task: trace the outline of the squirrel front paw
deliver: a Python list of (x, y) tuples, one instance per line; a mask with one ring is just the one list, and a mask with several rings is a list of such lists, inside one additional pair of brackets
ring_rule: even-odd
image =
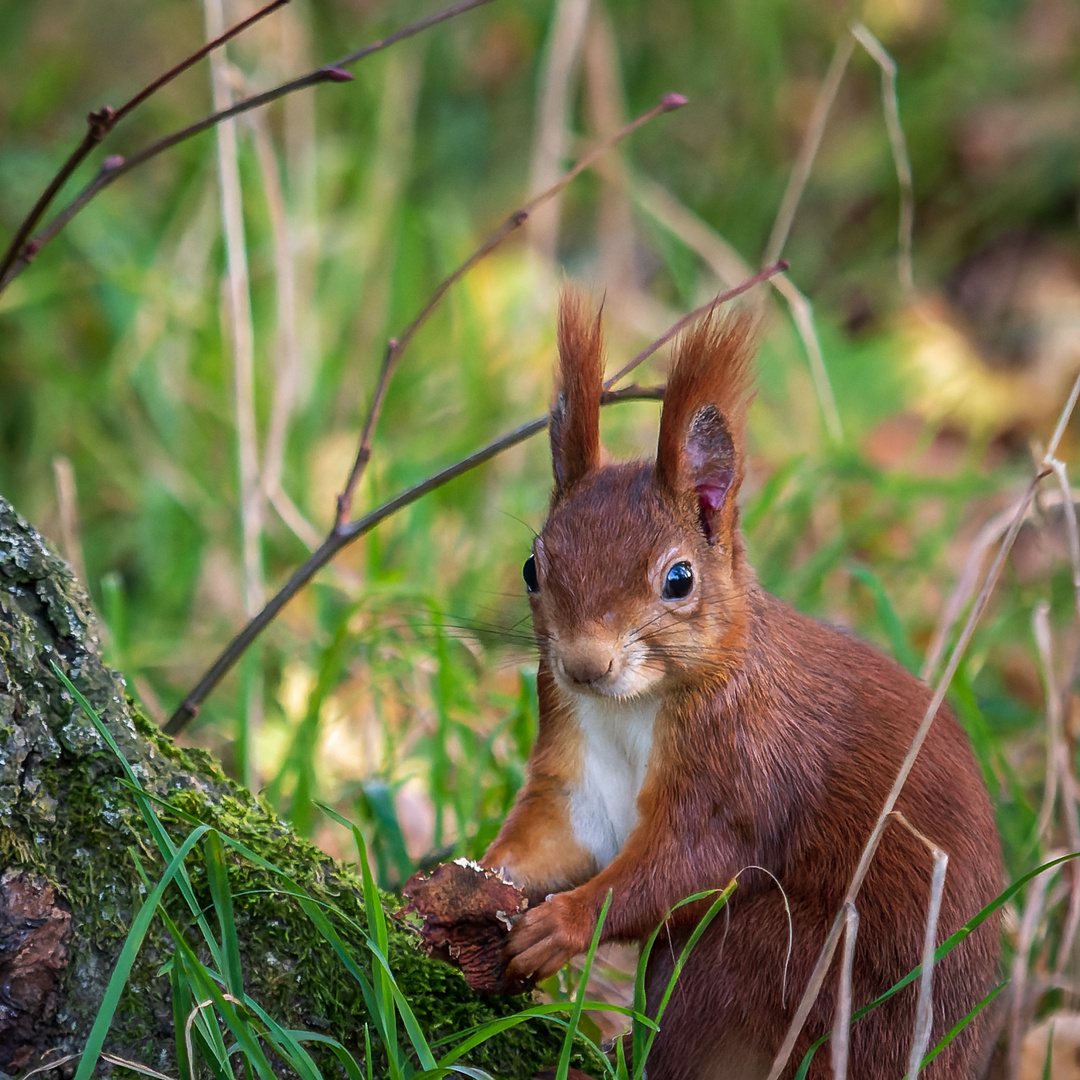
[(586, 908), (572, 892), (552, 895), (544, 902), (519, 916), (508, 938), (503, 951), (508, 976), (517, 979), (525, 979), (532, 976), (539, 981), (554, 974), (573, 957), (588, 950), (595, 925)]

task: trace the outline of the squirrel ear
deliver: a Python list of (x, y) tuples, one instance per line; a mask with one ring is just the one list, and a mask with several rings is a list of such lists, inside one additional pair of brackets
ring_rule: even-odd
[(580, 294), (566, 291), (560, 302), (558, 337), (559, 359), (559, 376), (549, 422), (556, 498), (600, 464), (599, 415), (603, 375), (603, 344), (600, 312), (591, 320), (586, 312), (586, 303)]
[(744, 475), (743, 428), (748, 392), (750, 321), (742, 317), (720, 323), (711, 312), (683, 341), (666, 390), (660, 428), (655, 476), (659, 487), (678, 502), (695, 505), (702, 530), (710, 545), (719, 542), (728, 548), (735, 525), (735, 497)]

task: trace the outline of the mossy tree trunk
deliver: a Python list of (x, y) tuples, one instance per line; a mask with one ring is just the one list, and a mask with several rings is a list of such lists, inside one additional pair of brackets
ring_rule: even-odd
[[(241, 841), (298, 882), (316, 899), (344, 913), (335, 928), (370, 973), (370, 956), (351, 920), (364, 925), (362, 889), (355, 875), (300, 838), (243, 789), (232, 783), (206, 753), (179, 749), (137, 712), (119, 675), (102, 664), (90, 601), (66, 564), (48, 551), (41, 537), (0, 497), (0, 1079), (38, 1064), (44, 1051), (80, 1053), (142, 896), (136, 857), (152, 882), (162, 876), (162, 863), (115, 757), (51, 669), (56, 662), (97, 710), (146, 790), (181, 811)], [(348, 1045), (361, 1063), (366, 1011), (359, 986), (274, 875), (236, 856), (228, 867), (247, 992), (284, 1026), (329, 1033)], [(165, 1071), (175, 1067), (176, 1027), (168, 977), (161, 970), (173, 944), (157, 918), (134, 966), (105, 1049)], [(408, 934), (391, 930), (390, 964), (431, 1041), (520, 1008), (526, 1000), (476, 997), (456, 972), (419, 954)], [(533, 1022), (485, 1044), (467, 1059), (499, 1076), (530, 1076), (557, 1056), (558, 1030)], [(210, 904), (202, 859), (191, 858), (188, 869), (199, 901)], [(171, 917), (190, 931), (191, 915), (174, 886), (166, 895)], [(163, 809), (161, 815), (177, 843), (192, 827)]]

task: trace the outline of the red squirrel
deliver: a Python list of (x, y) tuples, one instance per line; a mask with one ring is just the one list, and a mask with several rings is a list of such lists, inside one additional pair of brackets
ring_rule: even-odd
[[(707, 317), (682, 340), (665, 394), (655, 462), (604, 463), (598, 434), (604, 360), (601, 325), (578, 296), (567, 295), (559, 310), (559, 385), (549, 423), (555, 483), (548, 517), (523, 569), (538, 646), (539, 735), (529, 759), (527, 781), (482, 863), (500, 869), (531, 898), (504, 946), (510, 976), (546, 978), (588, 947), (609, 890), (613, 894), (601, 940), (641, 941), (667, 919), (646, 973), (649, 1008), (654, 1011), (681, 947), (704, 909), (700, 903), (670, 911), (688, 895), (740, 882), (727, 907), (698, 942), (675, 989), (647, 1064), (649, 1080), (767, 1077), (859, 858), (932, 695), (912, 674), (857, 638), (805, 617), (762, 589), (747, 561), (736, 499), (744, 474), (751, 334), (746, 320)], [(985, 786), (963, 730), (943, 705), (896, 805), (905, 818), (949, 856), (938, 934), (940, 942), (997, 895), (1003, 882), (1000, 844)], [(933, 861), (926, 846), (895, 820), (889, 824), (857, 900), (860, 919), (854, 954), (853, 1008), (873, 1000), (921, 962)], [(998, 928), (990, 919), (935, 967), (932, 1046), (993, 988), (999, 958)], [(859, 1080), (897, 1080), (905, 1074), (915, 1023), (915, 984), (851, 1026), (848, 1075)], [(930, 1078), (977, 1077), (990, 1051), (984, 1012), (924, 1072)], [(790, 1077), (810, 1044), (832, 1028), (839, 975), (836, 959), (784, 1074)], [(816, 1054), (809, 1077), (831, 1076), (827, 1049)]]

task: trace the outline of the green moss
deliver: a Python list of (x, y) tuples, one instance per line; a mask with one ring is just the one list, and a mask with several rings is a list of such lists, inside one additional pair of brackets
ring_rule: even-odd
[[(75, 933), (59, 1009), (38, 1044), (76, 1052), (83, 1043), (143, 892), (134, 860), (153, 882), (163, 866), (114, 755), (53, 674), (49, 663), (56, 660), (99, 713), (144, 787), (179, 811), (161, 814), (177, 842), (190, 830), (182, 815), (192, 817), (239, 841), (303, 886), (314, 899), (340, 913), (332, 918), (361, 969), (370, 974), (370, 957), (354, 925), (365, 925), (362, 886), (356, 875), (301, 839), (248, 792), (231, 782), (205, 752), (178, 748), (143, 717), (127, 697), (122, 678), (101, 664), (93, 613), (68, 567), (47, 550), (40, 537), (0, 498), (0, 863), (49, 881), (72, 910)], [(276, 876), (234, 854), (229, 861), (229, 876), (248, 992), (285, 1026), (327, 1032), (351, 1047), (361, 1060), (366, 1011), (360, 988)], [(409, 933), (391, 922), (389, 958), (396, 978), (432, 1043), (464, 1029), (518, 1011), (528, 999), (482, 998), (470, 992), (458, 972), (422, 957)], [(173, 1064), (175, 1034), (168, 979), (160, 971), (173, 946), (157, 920), (140, 953), (113, 1026), (108, 1048), (163, 1069)], [(468, 1059), (498, 1076), (528, 1077), (557, 1056), (562, 1030), (535, 1020), (480, 1046)], [(170, 914), (196, 947), (191, 917), (176, 888), (167, 894)], [(193, 854), (187, 865), (198, 902), (211, 906), (204, 864)]]

